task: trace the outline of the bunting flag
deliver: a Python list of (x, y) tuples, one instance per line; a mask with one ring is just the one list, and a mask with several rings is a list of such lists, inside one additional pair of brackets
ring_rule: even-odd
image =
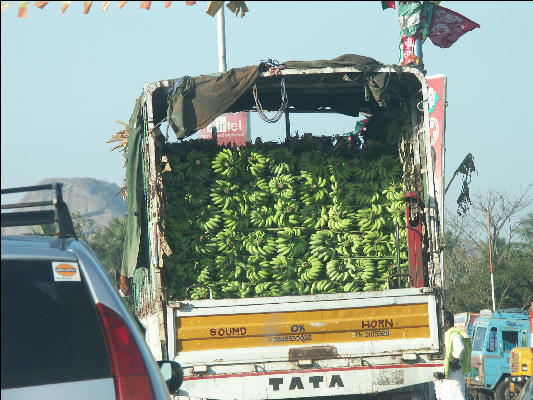
[(244, 1), (230, 1), (227, 5), (228, 9), (233, 12), (237, 17), (239, 13), (240, 10), (241, 14), (241, 18), (249, 11)]
[(396, 9), (396, 6), (394, 1), (381, 1), (383, 11), (389, 8), (394, 9)]
[(223, 5), (224, 1), (211, 1), (208, 6), (206, 13), (213, 17), (214, 17)]
[(152, 1), (141, 1), (140, 8), (141, 9), (149, 10), (151, 5)]
[(21, 18), (26, 18), (28, 13), (28, 10), (29, 2), (20, 2), (19, 4), (18, 13), (18, 17)]
[[(246, 1), (229, 1), (227, 4), (228, 9), (237, 16), (244, 17), (249, 10), (245, 2)], [(72, 3), (72, 1), (50, 2), (52, 1), (35, 1), (33, 3), (35, 7), (42, 9), (50, 3), (61, 3), (61, 15), (63, 15)], [(224, 4), (224, 1), (210, 1), (206, 13), (214, 17)], [(18, 17), (23, 18), (27, 17), (29, 6), (31, 2), (27, 1), (20, 1), (18, 4)], [(83, 1), (83, 13), (88, 15), (94, 1)], [(150, 10), (152, 1), (141, 1), (139, 9)], [(15, 2), (1, 2), (1, 12), (4, 13)], [(102, 1), (102, 10), (105, 14), (111, 5), (112, 1)], [(118, 8), (121, 10), (128, 1), (118, 1)], [(186, 6), (190, 6), (195, 5), (198, 1), (185, 1)], [(170, 8), (172, 1), (164, 1), (164, 8)], [(392, 8), (396, 8), (394, 0), (393, 2), (381, 2), (384, 3), (390, 3)]]
[(84, 9), (83, 13), (85, 14), (89, 14), (87, 13), (89, 12), (92, 5), (93, 1), (84, 1)]
[(480, 28), (480, 25), (458, 13), (438, 5), (434, 10), (431, 25), (429, 29), (428, 36), (436, 47), (448, 48), (454, 44), (462, 35), (476, 28)]
[(66, 10), (69, 6), (71, 2), (72, 1), (62, 1), (61, 10), (61, 14), (64, 14)]

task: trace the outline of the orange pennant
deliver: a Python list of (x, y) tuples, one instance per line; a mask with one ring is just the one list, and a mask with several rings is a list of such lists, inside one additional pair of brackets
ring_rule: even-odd
[(107, 12), (107, 11), (109, 7), (111, 2), (109, 1), (104, 1), (102, 5), (102, 10), (104, 13)]
[(26, 18), (28, 13), (28, 10), (29, 2), (20, 2), (19, 4), (18, 13), (18, 17), (21, 18)]
[(165, 8), (169, 8), (171, 4), (171, 1), (165, 1), (164, 4), (165, 2), (164, 6)]
[(72, 1), (62, 1), (61, 10), (61, 14), (65, 14), (64, 13), (69, 6), (71, 2)]
[(42, 9), (50, 2), (48, 1), (38, 1), (34, 3), (34, 6), (38, 8)]
[(152, 1), (141, 1), (140, 8), (141, 9), (149, 10), (151, 5)]
[(84, 1), (84, 9), (83, 13), (85, 14), (89, 14), (87, 13), (89, 12), (92, 5), (93, 1)]
[(9, 3), (1, 3), (1, 13), (4, 13), (6, 9), (10, 6), (12, 5)]
[(196, 3), (196, 1), (186, 1), (186, 5), (191, 6), (191, 5), (195, 5)]
[(119, 1), (118, 3), (119, 9), (120, 9), (129, 1)]

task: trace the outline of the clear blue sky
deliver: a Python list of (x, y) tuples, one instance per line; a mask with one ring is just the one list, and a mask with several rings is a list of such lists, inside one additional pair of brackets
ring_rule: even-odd
[[(16, 18), (18, 1), (1, 15), (1, 187), (31, 185), (44, 178), (91, 177), (121, 185), (125, 175), (121, 153), (109, 151), (112, 145), (104, 143), (121, 127), (115, 120), (128, 121), (135, 101), (146, 82), (216, 72), (218, 68), (217, 53), (216, 20), (205, 13), (208, 3), (200, 1), (194, 6), (186, 6), (184, 1), (176, 1), (166, 10), (162, 2), (153, 2), (149, 11), (139, 9), (140, 2), (128, 2), (121, 11), (113, 0), (107, 14), (101, 12), (101, 2), (95, 2), (89, 14), (84, 16), (82, 2), (73, 2), (64, 15), (60, 15), (60, 2), (51, 2), (42, 10), (30, 5), (28, 19)], [(444, 2), (440, 5), (450, 8), (479, 23), (482, 27), (464, 35), (449, 49), (440, 49), (427, 40), (424, 46), (424, 61), (429, 75), (443, 73), (448, 79), (446, 150), (447, 181), (467, 153), (473, 153), (479, 174), (472, 179), (472, 192), (484, 192), (489, 189), (517, 194), (533, 181), (533, 129), (531, 125), (533, 83), (530, 71), (533, 65), (531, 19), (533, 15), (533, 2)], [(330, 59), (346, 53), (365, 55), (387, 64), (397, 63), (399, 24), (395, 10), (382, 11), (380, 2), (349, 2), (315, 1), (311, 2), (248, 2), (249, 13), (242, 19), (226, 11), (227, 68), (258, 64), (260, 60), (272, 58), (280, 61)], [(300, 117), (292, 122), (291, 128), (320, 134), (339, 133), (353, 129), (353, 118), (316, 118), (306, 122)], [(252, 119), (252, 136), (275, 138), (284, 134), (284, 123), (269, 126), (254, 115)], [(461, 183), (457, 180), (448, 193), (447, 203), (453, 205)]]

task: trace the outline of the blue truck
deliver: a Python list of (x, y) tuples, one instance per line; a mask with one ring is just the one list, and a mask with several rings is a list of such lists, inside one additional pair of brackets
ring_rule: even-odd
[(510, 375), (509, 359), (511, 350), (516, 347), (526, 347), (531, 346), (530, 339), (530, 330), (529, 315), (527, 310), (513, 309), (494, 310), (482, 310), (479, 317), (475, 319), (473, 328), (472, 353), (471, 358), (472, 372), (466, 379), (467, 391), (471, 398), (478, 400), (508, 400), (517, 398), (520, 387), (511, 388), (509, 379)]

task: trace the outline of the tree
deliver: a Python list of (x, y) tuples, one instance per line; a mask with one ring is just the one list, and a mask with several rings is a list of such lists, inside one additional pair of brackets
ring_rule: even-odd
[(104, 266), (115, 280), (116, 283), (120, 273), (126, 228), (126, 218), (112, 219), (107, 226), (97, 228), (89, 240), (89, 244), (95, 252)]
[(492, 308), (490, 276), (489, 246), (487, 230), (487, 207), (491, 216), (490, 221), (492, 260), (494, 279), (496, 308), (527, 308), (533, 299), (533, 233), (533, 212), (524, 217), (525, 208), (531, 207), (531, 184), (523, 193), (514, 198), (492, 191), (476, 196), (469, 211), (463, 216), (451, 216), (448, 222), (448, 228), (445, 235), (444, 265), (445, 271), (445, 305), (454, 312), (467, 311), (478, 311), (484, 308)]

